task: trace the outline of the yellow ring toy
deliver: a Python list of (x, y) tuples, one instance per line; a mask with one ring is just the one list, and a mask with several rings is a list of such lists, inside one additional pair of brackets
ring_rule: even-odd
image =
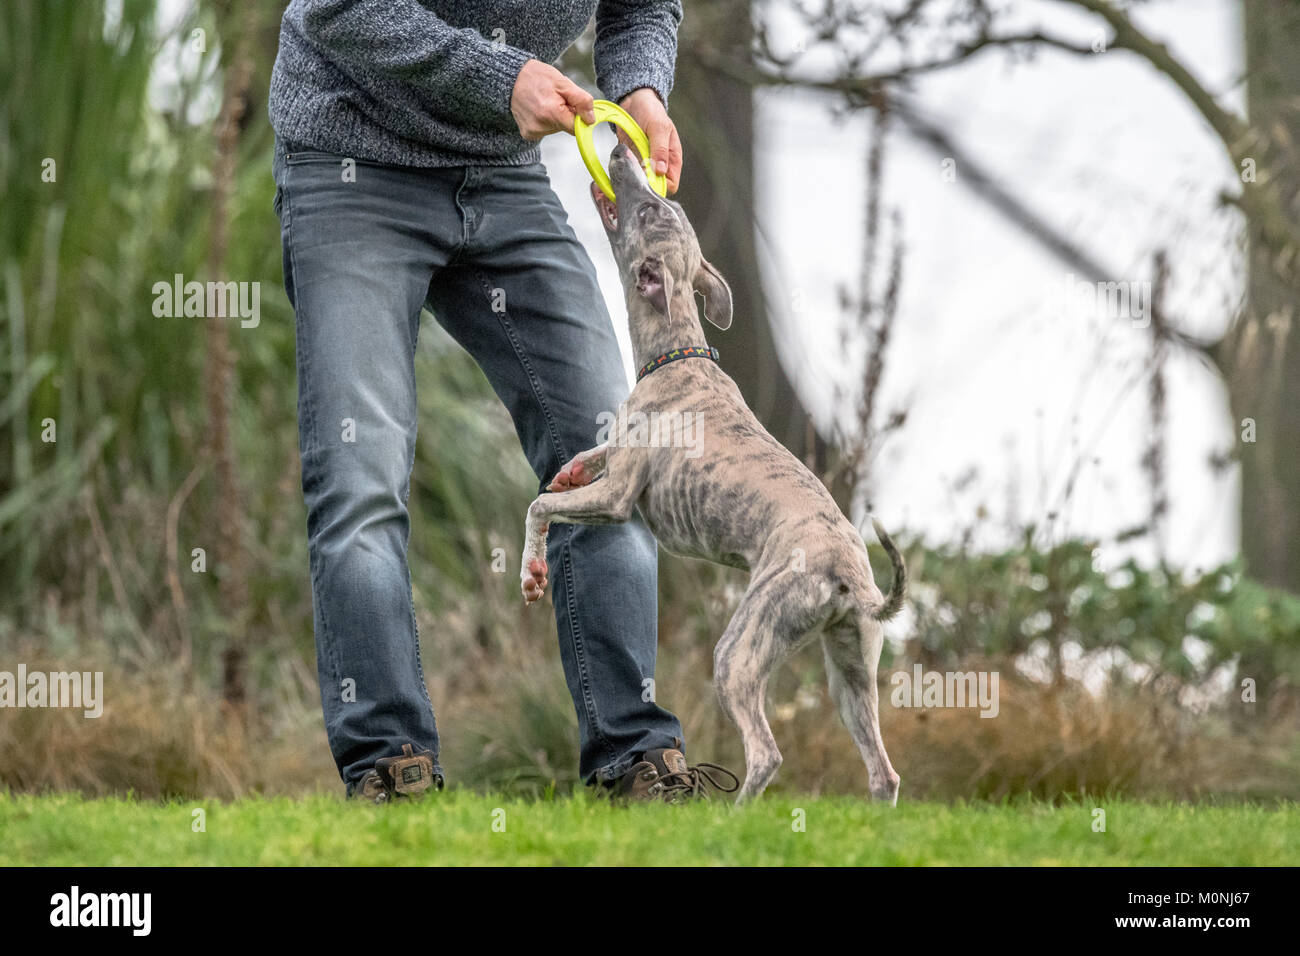
[[(596, 123), (609, 122), (623, 131), (632, 141), (642, 157), (642, 165), (652, 189), (660, 196), (667, 196), (667, 176), (655, 173), (649, 155), (649, 142), (645, 133), (632, 117), (615, 103), (605, 100), (596, 100), (593, 107)], [(596, 156), (593, 140), (593, 127), (584, 122), (580, 116), (574, 116), (574, 133), (581, 156), (592, 178), (611, 201), (616, 200), (610, 179), (601, 162)]]

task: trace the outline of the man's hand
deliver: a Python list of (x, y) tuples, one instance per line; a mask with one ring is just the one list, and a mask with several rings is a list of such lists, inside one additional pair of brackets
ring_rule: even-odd
[[(657, 93), (652, 88), (644, 87), (634, 91), (623, 98), (619, 104), (638, 124), (647, 135), (650, 143), (650, 156), (655, 172), (666, 175), (669, 195), (678, 190), (683, 159), (681, 143), (677, 131)], [(621, 130), (617, 133), (620, 139), (635, 151), (635, 147)]]
[(511, 111), (522, 137), (531, 141), (537, 141), (550, 134), (561, 131), (573, 133), (575, 113), (581, 116), (587, 123), (594, 124), (593, 97), (574, 83), (560, 71), (536, 59), (525, 62), (516, 80), (511, 99)]

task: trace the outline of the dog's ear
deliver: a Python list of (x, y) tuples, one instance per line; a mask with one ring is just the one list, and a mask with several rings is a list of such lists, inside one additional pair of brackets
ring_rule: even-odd
[(727, 282), (713, 265), (701, 257), (700, 265), (695, 274), (693, 285), (694, 291), (704, 296), (704, 314), (706, 319), (719, 329), (726, 330), (731, 326), (733, 315), (733, 303), (732, 294)]
[(656, 257), (646, 257), (637, 268), (637, 292), (649, 301), (654, 308), (662, 314), (667, 315), (671, 298), (673, 280), (668, 271), (664, 269), (662, 261)]

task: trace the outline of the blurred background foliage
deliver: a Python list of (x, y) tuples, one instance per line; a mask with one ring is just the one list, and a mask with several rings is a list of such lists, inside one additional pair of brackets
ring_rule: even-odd
[[(0, 634), (0, 668), (105, 670), (106, 706), (102, 720), (38, 709), (0, 712), (0, 787), (168, 795), (337, 788), (320, 721), (313, 662), (310, 594), (296, 444), (293, 316), (283, 291), (264, 102), (279, 23), (268, 5), (198, 2), (164, 25), (151, 0), (71, 3), (9, 0), (0, 5)], [(1001, 718), (984, 721), (975, 711), (883, 709), (884, 733), (908, 794), (943, 797), (1080, 794), (1300, 796), (1296, 682), (1300, 680), (1300, 598), (1259, 584), (1234, 565), (1193, 575), (1169, 566), (1096, 570), (1096, 541), (1045, 541), (1030, 527), (1017, 547), (995, 554), (973, 552), (965, 539), (939, 545), (903, 538), (914, 584), (908, 613), (891, 627), (881, 681), (895, 668), (998, 669), (1002, 676)], [(550, 608), (524, 609), (515, 580), (522, 517), (536, 487), (503, 409), (470, 359), (426, 320), (418, 356), (420, 430), (412, 488), (411, 568), (429, 683), (444, 735), (444, 761), (455, 782), (533, 792), (576, 783), (576, 724), (560, 671)], [(738, 739), (715, 705), (710, 682), (712, 648), (745, 584), (739, 572), (662, 556), (660, 701), (683, 717), (694, 757), (742, 765)], [(799, 653), (773, 684), (770, 714), (787, 758), (778, 786), (816, 792), (865, 792), (865, 771), (826, 696), (818, 652)], [(175, 276), (261, 283), (261, 324), (220, 330), (233, 355), (229, 417), (212, 408), (213, 329), (199, 320), (154, 317), (152, 286)], [(770, 341), (731, 351), (737, 377), (786, 391), (785, 379), (754, 370), (770, 359)], [(836, 459), (820, 434), (798, 450), (829, 474)], [(221, 275), (211, 275), (214, 211), (226, 219)], [(732, 287), (758, 288), (742, 251), (733, 250)], [(223, 50), (240, 50), (252, 67), (233, 89)], [(216, 188), (222, 150), (234, 150), (233, 178), (224, 196)], [(234, 513), (243, 518), (233, 555), (216, 546)], [(227, 114), (239, 135), (219, 141), (220, 119), (233, 94), (243, 107)], [(235, 463), (236, 485), (218, 480), (217, 455)], [(243, 597), (233, 612), (222, 585), (237, 577)], [(683, 77), (708, 78), (686, 46)], [(191, 571), (193, 548), (206, 549), (206, 572)], [(230, 667), (241, 668), (242, 696), (230, 695)], [(688, 85), (677, 107), (695, 124)], [(760, 397), (788, 416), (792, 398)], [(888, 565), (873, 546), (879, 581), (889, 581)], [(41, 440), (49, 420), (58, 440)]]

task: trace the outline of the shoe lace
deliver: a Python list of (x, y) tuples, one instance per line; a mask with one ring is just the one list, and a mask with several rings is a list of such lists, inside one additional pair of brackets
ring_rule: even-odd
[[(702, 762), (681, 771), (661, 776), (659, 780), (665, 795), (697, 797), (710, 797), (706, 785), (710, 786), (722, 793), (732, 793), (739, 789), (740, 781), (736, 775), (724, 767), (712, 763)], [(730, 786), (724, 785), (715, 777), (714, 773), (725, 775), (731, 782)]]

